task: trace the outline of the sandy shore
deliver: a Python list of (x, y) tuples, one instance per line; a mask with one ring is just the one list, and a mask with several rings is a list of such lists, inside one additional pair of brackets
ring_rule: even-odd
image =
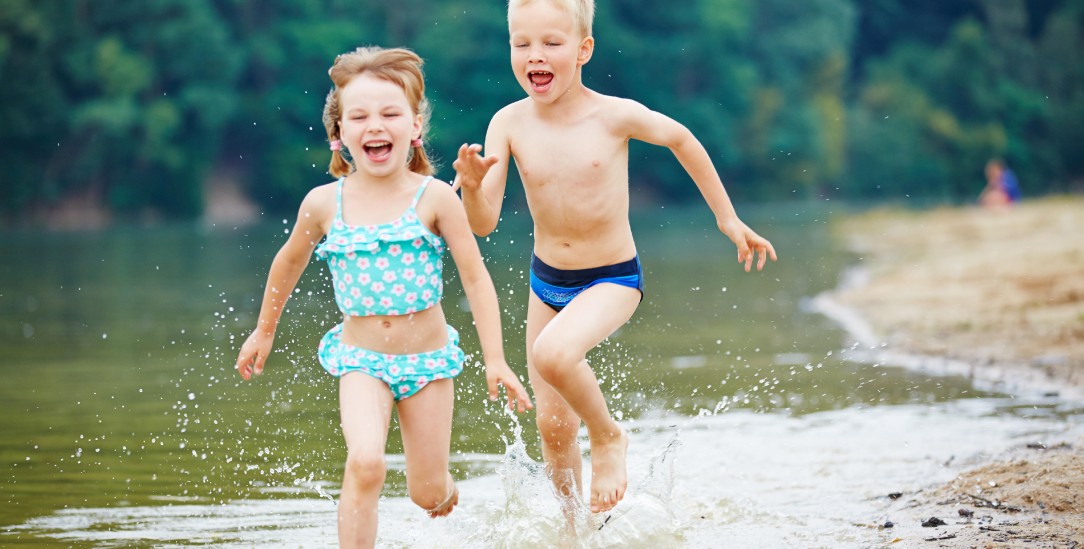
[[(1084, 394), (1084, 197), (1058, 197), (1027, 202), (1010, 210), (992, 211), (975, 208), (947, 208), (924, 212), (876, 211), (839, 221), (840, 236), (861, 256), (858, 280), (831, 294), (830, 300), (844, 311), (858, 312), (863, 328), (859, 337), (887, 362), (903, 361), (938, 374), (956, 373), (972, 377), (978, 386), (1019, 394), (1057, 395), (1078, 402)], [(1084, 547), (1084, 439), (1016, 449), (1000, 459), (960, 475), (955, 481), (913, 494), (900, 494), (892, 506), (899, 525), (893, 524), (900, 546), (947, 547)], [(935, 516), (943, 525), (920, 526)]]

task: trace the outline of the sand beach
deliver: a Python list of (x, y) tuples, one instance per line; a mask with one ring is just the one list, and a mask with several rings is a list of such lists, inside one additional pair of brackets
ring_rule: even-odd
[[(879, 342), (878, 352), (904, 358), (933, 374), (957, 374), (971, 377), (978, 386), (1017, 395), (1038, 395), (1079, 405), (1084, 390), (1084, 197), (1062, 196), (1028, 201), (1010, 209), (990, 210), (973, 207), (943, 208), (928, 211), (876, 210), (838, 221), (839, 235), (858, 256), (860, 277), (831, 294), (830, 299), (863, 318), (869, 330), (866, 338)], [(1076, 547), (1084, 545), (1084, 440), (1031, 442), (963, 473), (953, 481), (911, 493), (891, 494), (894, 524), (879, 525), (898, 533), (893, 543), (908, 547)]]

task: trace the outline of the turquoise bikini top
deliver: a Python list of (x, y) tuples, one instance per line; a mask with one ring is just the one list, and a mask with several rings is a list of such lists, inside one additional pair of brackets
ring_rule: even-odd
[(327, 260), (331, 273), (336, 302), (342, 313), (353, 316), (407, 315), (438, 305), (443, 291), (442, 269), (443, 239), (429, 231), (418, 218), (416, 207), (432, 176), (422, 182), (410, 206), (401, 217), (392, 222), (376, 225), (354, 226), (345, 223), (342, 214), (343, 209), (342, 192), (344, 178), (338, 180), (336, 214), (329, 232), (315, 252), (318, 258)]

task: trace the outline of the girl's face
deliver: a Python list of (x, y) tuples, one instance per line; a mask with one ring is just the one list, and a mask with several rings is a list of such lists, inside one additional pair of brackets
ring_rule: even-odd
[(545, 103), (551, 103), (559, 98), (575, 84), (578, 69), (589, 60), (593, 47), (593, 39), (581, 37), (577, 31), (571, 14), (547, 1), (535, 1), (526, 5), (513, 8), (509, 15), (509, 24), (512, 68), (518, 82), (532, 99)]
[(357, 170), (378, 177), (393, 175), (406, 167), (411, 141), (419, 136), (422, 128), (422, 117), (413, 111), (404, 91), (395, 83), (367, 74), (363, 74), (356, 77), (340, 90), (340, 100), (343, 116), (339, 123), (343, 144), (349, 151)]

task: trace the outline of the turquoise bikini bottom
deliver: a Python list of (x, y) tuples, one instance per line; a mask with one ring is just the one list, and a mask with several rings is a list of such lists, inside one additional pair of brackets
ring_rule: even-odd
[(384, 381), (392, 391), (395, 400), (400, 400), (415, 394), (431, 381), (454, 377), (462, 371), (465, 355), (459, 347), (459, 334), (451, 325), (447, 325), (448, 343), (440, 349), (423, 353), (402, 355), (379, 353), (345, 343), (342, 339), (342, 324), (338, 324), (324, 335), (319, 344), (318, 357), (320, 364), (333, 376), (340, 377), (351, 372), (361, 372)]

